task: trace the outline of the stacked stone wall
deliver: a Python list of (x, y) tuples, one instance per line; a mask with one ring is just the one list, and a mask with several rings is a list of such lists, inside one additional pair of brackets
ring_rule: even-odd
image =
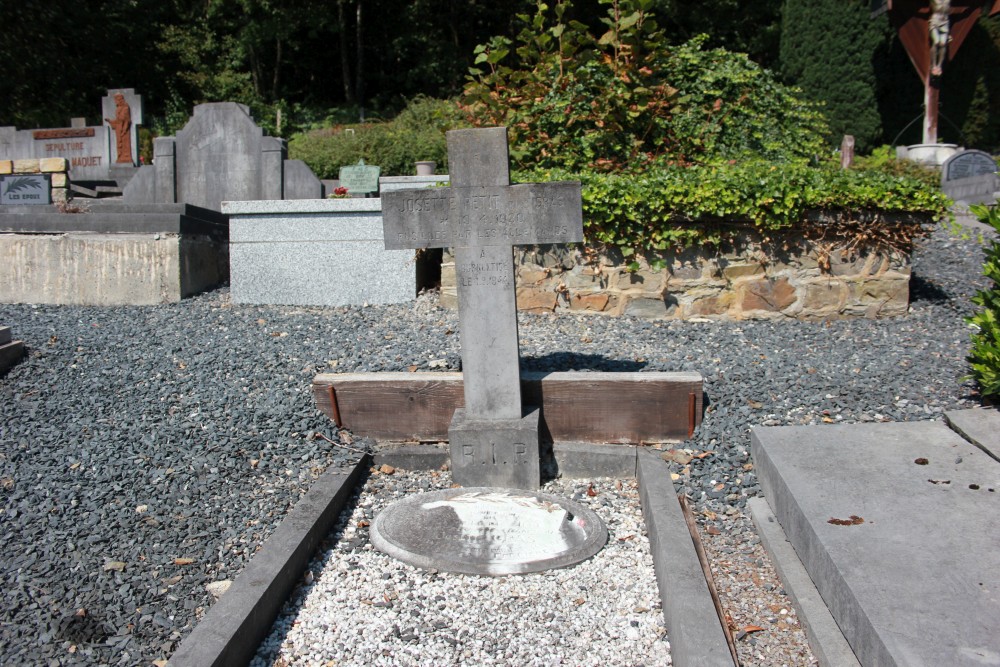
[[(909, 305), (910, 258), (908, 252), (885, 247), (858, 252), (845, 245), (841, 247), (805, 240), (799, 235), (771, 235), (766, 240), (754, 231), (743, 231), (723, 246), (626, 258), (614, 251), (600, 251), (580, 246), (540, 246), (516, 248), (514, 256), (518, 309), (531, 312), (587, 312), (613, 316), (627, 315), (653, 319), (725, 320), (790, 318), (816, 320), (856, 317), (876, 318), (905, 315)], [(447, 307), (456, 307), (456, 294), (453, 256), (446, 250), (442, 263), (441, 302)], [(666, 265), (661, 271), (651, 268), (657, 258)], [(628, 270), (631, 261), (638, 261), (639, 270)]]

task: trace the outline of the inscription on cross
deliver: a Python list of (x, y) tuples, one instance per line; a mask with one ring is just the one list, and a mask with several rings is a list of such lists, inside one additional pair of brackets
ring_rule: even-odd
[(455, 253), (465, 405), (455, 412), (449, 431), (453, 478), (464, 486), (496, 486), (533, 489), (539, 486), (538, 408), (521, 404), (513, 257), (513, 246), (583, 241), (580, 184), (575, 182), (510, 184), (506, 127), (447, 132), (451, 187), (387, 192), (382, 197), (384, 236), (387, 249), (452, 247)]

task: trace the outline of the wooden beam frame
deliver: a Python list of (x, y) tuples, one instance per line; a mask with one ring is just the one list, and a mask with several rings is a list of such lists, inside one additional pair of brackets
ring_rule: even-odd
[[(521, 384), (524, 406), (541, 406), (541, 436), (543, 440), (562, 442), (630, 443), (681, 441), (688, 438), (701, 422), (703, 407), (703, 380), (699, 373), (639, 372), (521, 372)], [(445, 441), (454, 410), (463, 405), (462, 373), (405, 373), (320, 374), (315, 377), (312, 388), (318, 408), (342, 427), (357, 435), (392, 441)]]

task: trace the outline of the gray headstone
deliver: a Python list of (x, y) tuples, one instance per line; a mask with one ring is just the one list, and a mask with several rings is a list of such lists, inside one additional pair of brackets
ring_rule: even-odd
[(942, 183), (989, 174), (995, 174), (997, 170), (997, 164), (988, 153), (977, 150), (966, 150), (957, 153), (948, 158), (942, 166)]
[(220, 211), (222, 201), (258, 200), (262, 198), (261, 192), (263, 131), (252, 119), (246, 106), (228, 102), (197, 105), (190, 121), (176, 136), (176, 197), (178, 201)]
[(306, 199), (319, 199), (323, 197), (323, 185), (306, 163), (300, 160), (284, 160), (284, 198), (289, 200)]
[(392, 505), (377, 516), (371, 528), (371, 542), (380, 550), (412, 565), (461, 573), (493, 576), (534, 572), (575, 564), (596, 554), (607, 541), (608, 534), (603, 522), (589, 509), (579, 503), (542, 493), (484, 488), (455, 489), (412, 495)]
[[(580, 183), (555, 183), (510, 185), (506, 128), (448, 131), (451, 187), (383, 193), (383, 230), (387, 249), (454, 247), (458, 289), (465, 405), (452, 421), (450, 446), (453, 466), (470, 452), (479, 465), (459, 465), (454, 471), (455, 482), (465, 485), (509, 484), (521, 488), (538, 488), (539, 480), (532, 469), (512, 478), (506, 453), (498, 459), (481, 455), (495, 446), (505, 453), (516, 444), (527, 446), (526, 456), (538, 459), (538, 437), (528, 438), (520, 396), (518, 343), (512, 247), (523, 244), (579, 242), (583, 240)], [(512, 433), (523, 440), (511, 440)]]

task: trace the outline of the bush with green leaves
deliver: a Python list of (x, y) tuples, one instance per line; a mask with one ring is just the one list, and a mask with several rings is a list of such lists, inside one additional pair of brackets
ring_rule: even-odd
[(651, 12), (655, 0), (599, 0), (608, 7), (604, 34), (595, 37), (582, 23), (570, 19), (572, 0), (557, 0), (551, 7), (539, 0), (534, 16), (518, 15), (524, 26), (515, 40), (500, 36), (476, 48), (476, 66), (462, 96), (470, 120), (475, 126), (506, 125), (510, 135), (512, 160), (519, 169), (554, 168), (608, 172), (635, 171), (657, 164), (704, 163), (750, 156), (767, 159), (810, 159), (822, 152), (826, 124), (816, 107), (799, 99), (795, 90), (779, 83), (772, 74), (740, 54), (705, 48), (703, 36), (676, 47), (668, 45)]
[[(971, 376), (978, 384), (983, 398), (994, 403), (1000, 400), (1000, 242), (993, 240), (987, 251), (983, 273), (991, 282), (990, 286), (976, 294), (972, 301), (981, 309), (966, 320), (973, 329), (972, 344), (968, 360), (972, 370)], [(1000, 233), (1000, 207), (979, 206), (970, 206), (970, 210), (982, 222), (990, 225)]]
[(289, 156), (294, 159), (301, 159), (321, 178), (337, 178), (340, 167), (355, 164), (362, 158), (368, 164), (380, 166), (382, 175), (412, 175), (415, 171), (414, 162), (428, 160), (436, 161), (443, 172), (447, 165), (446, 130), (465, 125), (455, 102), (417, 97), (394, 119), (386, 122), (347, 125), (314, 130), (294, 135), (289, 142)]
[[(921, 233), (920, 222), (946, 218), (949, 199), (920, 180), (876, 170), (843, 170), (831, 167), (812, 167), (800, 163), (749, 161), (741, 163), (659, 168), (636, 174), (571, 173), (563, 170), (537, 170), (515, 174), (518, 181), (537, 181), (579, 179), (582, 184), (585, 242), (589, 245), (616, 249), (628, 258), (639, 253), (721, 244), (731, 236), (735, 226), (754, 229), (766, 237), (769, 232), (792, 229), (808, 237), (819, 238), (861, 251), (907, 250), (913, 235)], [(917, 223), (902, 226), (882, 224), (886, 214), (919, 214)], [(822, 225), (809, 225), (808, 214), (814, 211), (824, 211), (826, 220)]]

